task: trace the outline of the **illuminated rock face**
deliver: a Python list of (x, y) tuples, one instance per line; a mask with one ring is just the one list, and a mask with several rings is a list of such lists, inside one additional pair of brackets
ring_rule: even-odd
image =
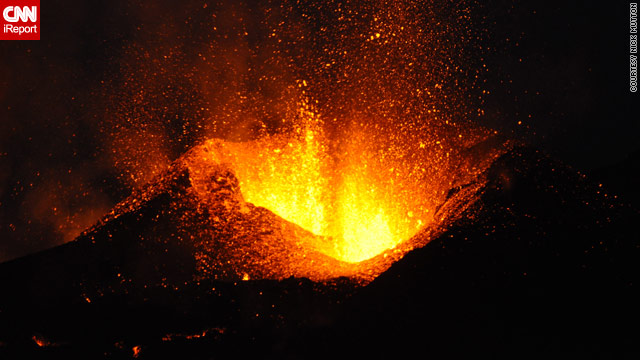
[[(88, 276), (96, 275), (100, 287), (124, 283), (169, 286), (178, 286), (202, 280), (231, 280), (305, 278), (320, 281), (346, 276), (356, 281), (368, 282), (408, 251), (427, 240), (428, 236), (420, 236), (402, 246), (386, 249), (367, 261), (349, 263), (335, 258), (325, 251), (332, 246), (332, 239), (314, 234), (298, 225), (286, 220), (269, 210), (246, 201), (241, 190), (241, 182), (220, 149), (225, 144), (219, 141), (210, 141), (192, 149), (174, 162), (169, 168), (148, 184), (117, 205), (110, 214), (74, 241), (64, 246), (101, 258), (99, 262), (111, 264), (108, 269), (89, 266)], [(252, 144), (234, 144), (250, 148)]]
[[(309, 244), (319, 241), (317, 236), (277, 216), (267, 209), (254, 206), (243, 199), (236, 176), (229, 167), (212, 159), (205, 158), (201, 148), (196, 147), (175, 162), (168, 170), (142, 189), (117, 206), (111, 214), (79, 238), (77, 242), (99, 243), (113, 239), (139, 244), (144, 250), (139, 261), (148, 262), (151, 255), (155, 263), (140, 267), (160, 270), (154, 274), (143, 274), (136, 269), (119, 273), (122, 278), (134, 278), (154, 284), (174, 285), (178, 283), (209, 279), (238, 280), (245, 279), (281, 279), (289, 277), (305, 277), (317, 280), (353, 274), (354, 270), (350, 265), (317, 252)], [(173, 269), (176, 262), (174, 251), (182, 255), (184, 266), (176, 272), (169, 272), (169, 268)], [(122, 235), (122, 228), (131, 228), (130, 232)], [(182, 274), (183, 278), (176, 278), (176, 274)]]
[[(193, 279), (261, 279), (308, 278), (319, 282), (343, 276), (367, 283), (412, 249), (423, 246), (450, 221), (460, 214), (460, 208), (472, 203), (484, 181), (481, 173), (502, 150), (503, 145), (490, 144), (483, 150), (473, 149), (443, 178), (425, 180), (418, 176), (401, 178), (391, 175), (339, 166), (327, 169), (325, 156), (316, 152), (315, 136), (304, 132), (302, 140), (295, 137), (269, 137), (250, 142), (232, 143), (219, 140), (209, 140), (193, 148), (177, 160), (166, 172), (116, 207), (111, 217), (83, 237), (93, 237), (109, 229), (112, 221), (123, 215), (150, 212), (151, 222), (148, 228), (141, 227), (137, 236), (145, 242), (176, 242), (192, 249), (195, 266)], [(360, 160), (371, 168), (391, 166), (381, 157)], [(409, 167), (411, 171), (428, 167), (428, 163), (409, 163), (402, 165), (394, 162), (390, 165)], [(168, 225), (176, 227), (170, 231), (156, 232), (156, 228)], [(157, 198), (166, 198), (160, 205), (153, 205)], [(162, 222), (156, 221), (158, 216), (167, 217)], [(361, 148), (357, 154), (368, 154)]]

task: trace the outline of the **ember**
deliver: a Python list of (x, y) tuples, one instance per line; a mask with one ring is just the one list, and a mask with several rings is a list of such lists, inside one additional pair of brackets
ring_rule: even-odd
[[(315, 236), (285, 236), (291, 242), (325, 256), (325, 260), (315, 259), (313, 275), (308, 271), (280, 272), (281, 276), (310, 276), (315, 279), (358, 273), (376, 274), (381, 272), (361, 263), (382, 254), (384, 268), (415, 246), (424, 246), (425, 238), (399, 249), (400, 245), (426, 229), (439, 225), (445, 217), (436, 214), (452, 188), (474, 181), (495, 153), (491, 150), (472, 155), (463, 154), (494, 134), (468, 121), (478, 110), (479, 100), (469, 100), (469, 90), (480, 93), (479, 74), (487, 70), (466, 52), (472, 45), (467, 38), (451, 40), (450, 29), (463, 33), (472, 25), (466, 15), (443, 18), (416, 16), (413, 2), (402, 2), (390, 7), (332, 3), (327, 7), (309, 4), (315, 11), (299, 13), (295, 6), (281, 5), (275, 15), (268, 6), (238, 17), (234, 9), (220, 8), (205, 33), (209, 32), (208, 49), (198, 49), (198, 63), (186, 64), (183, 59), (169, 54), (182, 54), (186, 49), (159, 49), (151, 55), (132, 42), (122, 72), (126, 82), (113, 84), (112, 118), (104, 132), (113, 137), (113, 159), (123, 182), (138, 189), (169, 166), (171, 160), (192, 149), (187, 165), (194, 190), (202, 200), (215, 188), (208, 177), (212, 168), (225, 168), (239, 184), (232, 189), (239, 214), (250, 214), (249, 204), (266, 209)], [(236, 271), (237, 278), (261, 279), (264, 272)], [(200, 264), (230, 259), (200, 254)], [(247, 262), (248, 252), (234, 255), (232, 263)], [(321, 24), (323, 37), (307, 28), (309, 23)], [(318, 277), (319, 262), (334, 270)], [(217, 16), (228, 12), (229, 23), (219, 24)], [(325, 16), (337, 17), (337, 22), (329, 28)], [(190, 235), (199, 240), (207, 238), (202, 231)], [(256, 35), (257, 46), (244, 42)], [(340, 267), (326, 261), (326, 256), (341, 263)], [(216, 207), (214, 218), (224, 218)], [(188, 77), (177, 80), (188, 69)]]
[[(263, 136), (250, 142), (231, 142), (213, 138), (192, 149), (174, 163), (168, 172), (152, 183), (145, 193), (137, 194), (119, 206), (119, 212), (130, 211), (179, 176), (174, 174), (186, 171), (195, 196), (185, 205), (172, 205), (174, 213), (184, 206), (186, 212), (183, 221), (190, 238), (195, 241), (201, 278), (212, 276), (219, 279), (220, 272), (236, 274), (233, 278), (244, 280), (267, 278), (306, 277), (316, 280), (347, 276), (371, 280), (412, 249), (425, 245), (446, 221), (454, 219), (458, 212), (450, 210), (461, 203), (471, 203), (477, 189), (484, 181), (479, 175), (502, 150), (500, 146), (491, 145), (490, 137), (474, 137), (485, 145), (467, 151), (462, 161), (453, 161), (422, 141), (411, 142), (399, 137), (386, 138), (365, 128), (355, 130), (352, 137), (341, 143), (345, 150), (328, 151), (335, 146), (324, 135), (321, 121), (313, 113), (302, 111), (294, 132)], [(189, 214), (199, 208), (204, 208), (210, 221), (196, 226), (199, 216)], [(467, 191), (458, 191), (463, 185)]]
[[(331, 147), (323, 133), (322, 124), (312, 113), (304, 112), (294, 133), (263, 137), (252, 142), (238, 143), (210, 140), (205, 143), (201, 160), (194, 159), (194, 167), (200, 162), (202, 167), (212, 161), (227, 164), (238, 178), (240, 191), (245, 200), (257, 206), (261, 206), (319, 236), (321, 240), (311, 245), (317, 250), (338, 260), (355, 263), (368, 259), (396, 246), (433, 222), (435, 208), (442, 200), (442, 196), (454, 180), (465, 181), (464, 168), (459, 175), (439, 173), (448, 167), (443, 160), (426, 151), (424, 143), (403, 144), (392, 138), (389, 146), (378, 134), (356, 131), (340, 150), (333, 154), (328, 151)], [(403, 159), (408, 153), (413, 159)], [(434, 178), (428, 178), (426, 173), (431, 173)]]
[(59, 344), (51, 341), (43, 336), (39, 334), (35, 335), (33, 335), (32, 338), (33, 342), (39, 347), (55, 347), (59, 346)]
[[(164, 287), (181, 286), (190, 280), (220, 279), (239, 280), (282, 279), (292, 277), (323, 281), (345, 276), (366, 284), (414, 248), (421, 247), (443, 231), (447, 222), (455, 220), (465, 206), (471, 204), (486, 180), (481, 173), (507, 148), (490, 136), (468, 136), (469, 142), (463, 149), (443, 148), (440, 141), (414, 140), (409, 136), (389, 136), (364, 127), (354, 130), (355, 135), (336, 143), (326, 138), (320, 118), (300, 116), (294, 131), (262, 136), (252, 141), (238, 142), (210, 139), (188, 151), (147, 185), (116, 206), (112, 213), (77, 240), (93, 243), (116, 238), (122, 222), (135, 218), (135, 236), (146, 246), (158, 246), (162, 254), (171, 243), (178, 247), (184, 259), (167, 258), (160, 261), (196, 263), (193, 272), (183, 265), (174, 272), (149, 273), (143, 277)], [(143, 275), (132, 269), (126, 273), (114, 273), (113, 281), (118, 283)], [(459, 151), (458, 161), (445, 156), (452, 151)]]

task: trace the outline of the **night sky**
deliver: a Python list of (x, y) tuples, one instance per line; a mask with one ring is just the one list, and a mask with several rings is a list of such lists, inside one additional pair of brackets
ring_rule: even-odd
[[(135, 1), (71, 1), (62, 2), (42, 1), (41, 41), (0, 41), (0, 262), (68, 241), (103, 215), (116, 203), (128, 195), (133, 185), (125, 180), (112, 158), (115, 147), (109, 128), (119, 103), (127, 100), (125, 69), (148, 52), (182, 42), (186, 53), (204, 40), (197, 35), (199, 27), (183, 23), (192, 10), (202, 8), (202, 3), (143, 5)], [(485, 51), (478, 55), (490, 70), (483, 75), (483, 89), (491, 90), (478, 105), (484, 111), (469, 115), (469, 120), (530, 144), (569, 164), (630, 202), (638, 201), (631, 170), (637, 167), (639, 145), (636, 138), (639, 129), (635, 107), (639, 96), (628, 91), (628, 2), (489, 1), (468, 4), (473, 26)], [(185, 88), (165, 95), (168, 106), (179, 104), (172, 112), (197, 116), (200, 105)], [(172, 144), (168, 157), (173, 160), (194, 143), (198, 136), (187, 136)], [(182, 82), (179, 62), (168, 82)], [(182, 124), (172, 120), (166, 126), (179, 133)], [(166, 32), (156, 34), (148, 29), (164, 29), (167, 22), (171, 23)], [(446, 8), (448, 2), (439, 1), (438, 9)], [(163, 74), (147, 75), (162, 78)]]

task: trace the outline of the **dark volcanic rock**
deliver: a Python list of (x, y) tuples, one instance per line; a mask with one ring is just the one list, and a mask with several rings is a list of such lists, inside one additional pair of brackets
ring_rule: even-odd
[[(608, 195), (575, 171), (526, 148), (517, 148), (497, 159), (485, 174), (488, 183), (474, 203), (467, 206), (445, 233), (421, 248), (412, 251), (365, 287), (357, 287), (345, 279), (320, 284), (303, 279), (232, 281), (206, 279), (191, 281), (198, 266), (190, 255), (196, 249), (186, 241), (119, 243), (111, 231), (134, 232), (125, 216), (141, 216), (137, 221), (149, 221), (160, 236), (167, 232), (179, 234), (180, 228), (161, 228), (169, 222), (144, 216), (144, 206), (107, 221), (113, 240), (96, 250), (97, 239), (81, 241), (0, 266), (3, 296), (0, 302), (0, 353), (39, 356), (130, 358), (136, 345), (141, 358), (218, 358), (256, 356), (264, 358), (354, 357), (398, 357), (417, 353), (426, 358), (488, 356), (503, 358), (593, 357), (638, 358), (638, 269), (639, 251), (638, 212)], [(172, 187), (147, 195), (146, 207), (176, 209), (168, 192), (185, 190), (185, 177), (178, 172)], [(74, 246), (84, 257), (63, 256)], [(34, 339), (49, 342), (56, 346), (37, 347)]]
[(480, 199), (459, 218), (441, 237), (410, 253), (350, 299), (342, 310), (340, 321), (334, 326), (340, 333), (333, 338), (348, 345), (353, 354), (397, 356), (415, 351), (425, 355), (443, 355), (453, 358), (481, 354), (499, 358), (637, 357), (640, 351), (637, 346), (640, 332), (637, 326), (640, 317), (638, 285), (640, 246), (637, 211), (612, 198), (576, 172), (529, 149), (520, 148), (503, 156), (494, 163), (487, 174), (489, 181)]

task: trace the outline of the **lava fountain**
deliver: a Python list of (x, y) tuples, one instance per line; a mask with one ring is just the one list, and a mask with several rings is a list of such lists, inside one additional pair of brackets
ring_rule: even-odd
[(404, 178), (403, 173), (419, 174), (419, 169), (403, 169), (387, 159), (389, 154), (378, 152), (367, 132), (352, 133), (349, 142), (342, 151), (332, 155), (318, 115), (302, 107), (300, 114), (300, 123), (290, 135), (282, 134), (263, 137), (249, 143), (222, 143), (219, 147), (223, 155), (223, 161), (229, 163), (239, 180), (241, 191), (246, 201), (271, 210), (276, 214), (327, 240), (323, 243), (313, 244), (319, 251), (337, 259), (348, 262), (358, 262), (372, 257), (387, 249), (395, 247), (400, 241), (408, 239), (431, 220), (432, 206), (427, 199), (410, 196), (420, 188), (419, 177)]
[[(223, 201), (238, 204), (231, 216), (216, 202), (206, 216), (217, 219), (228, 215), (232, 224), (223, 235), (216, 233), (217, 220), (186, 232), (198, 245), (200, 267), (207, 274), (225, 273), (237, 277), (306, 277), (321, 279), (358, 273), (375, 276), (412, 248), (424, 245), (452, 213), (446, 213), (461, 196), (470, 201), (472, 192), (455, 190), (483, 181), (479, 177), (497, 151), (479, 146), (494, 134), (471, 121), (481, 110), (481, 74), (486, 71), (472, 33), (468, 6), (406, 0), (395, 3), (276, 3), (251, 6), (227, 2), (191, 9), (190, 13), (197, 25), (192, 29), (193, 45), (161, 40), (148, 47), (143, 37), (126, 48), (123, 65), (113, 83), (115, 91), (108, 132), (113, 138), (113, 159), (122, 181), (137, 190), (168, 167), (170, 158), (187, 167), (196, 198), (189, 200), (191, 209), (202, 206), (198, 199), (209, 199), (211, 189), (218, 188), (215, 178), (227, 181), (234, 196)], [(268, 216), (271, 226), (263, 232), (278, 235), (268, 240), (252, 230), (254, 208), (267, 209), (279, 219)], [(227, 246), (230, 256), (217, 255), (216, 250)], [(164, 29), (146, 30), (153, 38)], [(291, 230), (282, 220), (304, 231)], [(268, 259), (258, 264), (252, 256)], [(271, 251), (281, 245), (279, 256)]]
[[(201, 247), (201, 273), (233, 273), (244, 278), (267, 277), (307, 277), (318, 280), (349, 276), (370, 280), (412, 249), (426, 244), (445, 222), (455, 217), (455, 207), (472, 201), (483, 181), (479, 175), (500, 151), (478, 151), (477, 147), (462, 157), (464, 161), (452, 161), (448, 151), (440, 151), (442, 142), (434, 139), (431, 144), (413, 140), (410, 136), (389, 136), (364, 124), (352, 127), (348, 137), (332, 141), (326, 135), (326, 125), (307, 101), (301, 103), (292, 131), (260, 136), (253, 141), (234, 142), (217, 139), (206, 140), (182, 158), (189, 169), (190, 181), (200, 199), (207, 199), (225, 183), (229, 194), (206, 204), (215, 218), (232, 219), (223, 221), (230, 230), (226, 235), (208, 234), (208, 225), (196, 231), (195, 238), (232, 239), (237, 249), (229, 249), (229, 256), (211, 255), (227, 245), (219, 241)], [(255, 224), (263, 221), (236, 221), (237, 218), (257, 219), (252, 214), (262, 208), (275, 214), (256, 229)], [(468, 145), (486, 143), (489, 136), (478, 135)], [(217, 263), (233, 263), (228, 270), (220, 270)], [(276, 237), (262, 238), (260, 234), (271, 234), (276, 231)], [(288, 224), (299, 227), (301, 231), (291, 230)], [(458, 191), (463, 185), (467, 191)]]

